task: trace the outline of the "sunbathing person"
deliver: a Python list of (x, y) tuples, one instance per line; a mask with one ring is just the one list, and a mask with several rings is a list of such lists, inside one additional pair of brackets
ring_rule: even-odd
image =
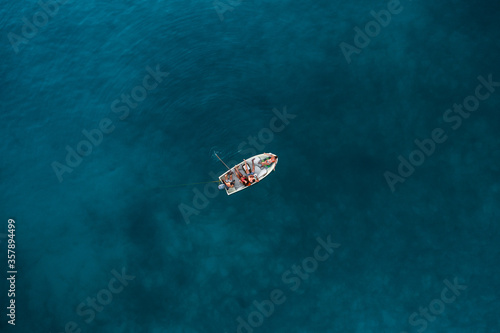
[(226, 174), (222, 180), (224, 184), (227, 189), (234, 188), (235, 184), (235, 181), (233, 179), (233, 174), (232, 172), (228, 172), (230, 173)]
[(237, 176), (241, 183), (245, 186), (250, 186), (252, 184), (249, 180), (247, 176), (245, 176), (238, 170), (238, 166), (237, 165), (234, 169)]
[(250, 168), (248, 165), (246, 159), (245, 161), (245, 165), (244, 163), (243, 168), (247, 174), (248, 180), (252, 183), (260, 182), (255, 173), (255, 165), (254, 161), (255, 159), (256, 158), (252, 159), (252, 172), (250, 172)]
[(278, 157), (275, 155), (267, 153), (265, 153), (268, 157), (261, 160), (260, 165), (261, 167), (265, 167), (269, 168), (272, 164), (276, 162)]

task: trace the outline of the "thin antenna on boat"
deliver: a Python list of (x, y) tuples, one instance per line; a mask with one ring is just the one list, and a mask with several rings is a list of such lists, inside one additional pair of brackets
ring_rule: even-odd
[(230, 169), (222, 160), (217, 154), (218, 153), (215, 153), (216, 157), (225, 165), (228, 170), (230, 170)]

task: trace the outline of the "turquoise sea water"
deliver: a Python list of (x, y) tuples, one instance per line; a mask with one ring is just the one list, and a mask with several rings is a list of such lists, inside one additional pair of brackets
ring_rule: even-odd
[[(354, 332), (500, 332), (499, 308), (500, 90), (498, 2), (360, 1), (270, 2), (254, 1), (61, 1), (3, 2), (0, 11), (1, 42), (0, 51), (1, 201), (0, 257), (2, 269), (0, 330), (4, 332), (169, 332), (307, 333)], [(215, 183), (178, 187), (172, 185), (212, 181), (226, 169), (215, 157), (215, 152), (231, 165), (262, 151), (279, 155), (278, 170), (254, 187), (231, 196), (214, 191)], [(16, 269), (15, 326), (8, 323), (9, 287), (7, 269), (8, 219), (15, 219)]]

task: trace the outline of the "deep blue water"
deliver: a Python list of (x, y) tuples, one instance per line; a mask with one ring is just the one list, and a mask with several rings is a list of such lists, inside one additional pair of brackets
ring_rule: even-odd
[[(32, 1), (3, 1), (0, 11), (1, 185), (1, 246), (2, 276), (7, 277), (8, 218), (15, 220), (16, 267), (15, 327), (7, 323), (8, 285), (4, 277), (1, 292), (1, 332), (221, 332), (303, 332), (500, 332), (499, 307), (500, 123), (499, 3), (495, 1), (409, 1), (317, 1), (313, 2), (238, 0), (202, 1), (72, 1), (44, 6)], [(257, 185), (232, 196), (213, 191), (216, 183), (177, 187), (171, 185), (211, 181), (226, 168), (215, 157), (216, 151), (229, 165), (263, 151), (279, 155), (277, 171)]]

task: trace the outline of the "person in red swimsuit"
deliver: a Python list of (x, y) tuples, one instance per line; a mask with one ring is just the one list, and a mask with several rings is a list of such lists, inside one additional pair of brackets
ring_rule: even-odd
[(245, 176), (238, 170), (238, 166), (237, 165), (234, 169), (237, 176), (241, 183), (245, 186), (250, 186), (252, 184), (249, 180), (247, 176)]

